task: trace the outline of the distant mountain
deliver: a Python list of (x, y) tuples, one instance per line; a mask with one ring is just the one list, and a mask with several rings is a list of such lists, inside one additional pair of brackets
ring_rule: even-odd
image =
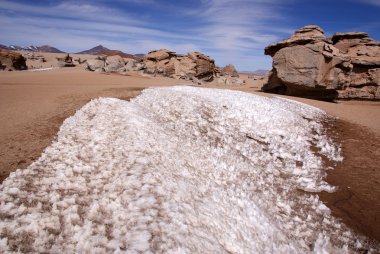
[(251, 71), (241, 71), (238, 73), (242, 74), (253, 75), (262, 76), (266, 75), (269, 71), (270, 70), (266, 70), (260, 69), (259, 70)]
[(47, 45), (42, 45), (44, 46), (37, 47), (39, 53), (40, 52), (56, 53), (66, 53), (54, 47)]
[(7, 45), (1, 45), (0, 43), (0, 49), (3, 49), (17, 51), (23, 51), (38, 52), (57, 53), (66, 53), (54, 47), (48, 45), (38, 46), (32, 46), (34, 45), (23, 47), (15, 45), (5, 46)]
[(109, 56), (118, 55), (124, 58), (137, 58), (137, 56), (131, 54), (125, 53), (121, 51), (117, 50), (112, 50), (105, 47), (101, 45), (99, 45), (95, 47), (88, 50), (83, 51), (76, 53), (78, 54), (82, 54), (101, 55), (105, 55)]
[(134, 54), (135, 57), (140, 58), (142, 58), (146, 55), (144, 54)]

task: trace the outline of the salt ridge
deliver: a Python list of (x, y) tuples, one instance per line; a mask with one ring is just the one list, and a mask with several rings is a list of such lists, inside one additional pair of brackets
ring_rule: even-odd
[(319, 109), (279, 98), (267, 98), (233, 91), (176, 86), (178, 87), (147, 89), (130, 102), (109, 98), (93, 99), (73, 116), (65, 120), (54, 142), (46, 149), (39, 159), (26, 169), (14, 171), (0, 186), (0, 251), (7, 252), (95, 253), (113, 252), (118, 253), (305, 253), (351, 252), (366, 246), (365, 240), (357, 236), (330, 215), (330, 211), (313, 192), (324, 191), (331, 192), (335, 189), (323, 180), (326, 173), (323, 157), (333, 162), (342, 160), (340, 148), (325, 135), (322, 122), (328, 116)]

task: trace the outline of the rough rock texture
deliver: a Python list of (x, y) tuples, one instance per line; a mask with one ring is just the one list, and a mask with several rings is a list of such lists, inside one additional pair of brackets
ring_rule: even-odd
[(0, 50), (0, 70), (6, 70), (10, 71), (17, 70), (24, 70), (28, 69), (28, 68), (26, 64), (26, 58), (25, 58), (20, 54), (19, 53), (6, 50)]
[(221, 73), (226, 76), (237, 77), (239, 77), (239, 75), (234, 65), (230, 64), (226, 66), (222, 69)]
[(143, 59), (145, 66), (144, 72), (151, 75), (158, 75), (170, 77), (179, 79), (194, 80), (197, 82), (210, 81), (214, 80), (215, 74), (215, 65), (214, 60), (207, 56), (199, 52), (190, 52), (186, 55), (180, 55), (172, 51), (164, 49), (152, 51), (145, 55)]
[(86, 62), (86, 69), (92, 71), (96, 71), (98, 69), (104, 69), (105, 63), (105, 61), (100, 59), (88, 59)]
[(56, 58), (58, 62), (58, 66), (61, 67), (74, 67), (75, 65), (72, 58), (68, 53), (66, 56), (61, 58), (59, 57)]
[(124, 70), (125, 63), (124, 59), (121, 56), (117, 55), (113, 55), (115, 56), (110, 56), (106, 58), (105, 63), (105, 68), (104, 68), (106, 72), (119, 72), (120, 68), (122, 70)]
[(91, 71), (93, 71), (99, 73), (115, 73), (124, 74), (127, 72), (133, 71), (137, 71), (141, 70), (141, 66), (138, 60), (130, 58), (124, 58), (118, 55), (109, 56), (103, 55), (104, 56), (99, 56), (95, 59), (88, 59), (86, 62), (85, 69)]
[(85, 66), (86, 70), (103, 73), (109, 73), (113, 72), (121, 74), (125, 74), (129, 72), (136, 72), (142, 75), (153, 76), (163, 76), (178, 79), (190, 80), (198, 84), (212, 81), (217, 77), (223, 78), (218, 80), (219, 83), (232, 84), (245, 84), (243, 80), (237, 79), (238, 75), (234, 65), (229, 65), (224, 68), (224, 72), (218, 67), (215, 64), (213, 59), (199, 52), (190, 52), (185, 55), (181, 55), (169, 50), (163, 49), (151, 51), (141, 59), (123, 58), (119, 56), (100, 56), (95, 59), (88, 59)]
[(337, 33), (331, 38), (326, 38), (322, 29), (317, 26), (306, 26), (296, 31), (292, 37), (283, 41), (269, 46), (265, 48), (265, 54), (273, 57), (273, 68), (269, 75), (268, 81), (263, 87), (264, 91), (326, 100), (345, 99), (380, 100), (380, 42), (370, 39), (367, 33), (359, 32), (341, 33)]
[(42, 55), (37, 55), (33, 53), (28, 52), (22, 55), (28, 60), (43, 62), (46, 62), (46, 60), (44, 56)]

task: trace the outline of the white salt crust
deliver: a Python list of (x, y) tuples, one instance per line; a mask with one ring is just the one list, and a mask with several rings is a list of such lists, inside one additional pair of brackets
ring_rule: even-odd
[(93, 99), (73, 116), (65, 120), (54, 142), (44, 152), (39, 159), (27, 168), (13, 173), (0, 186), (0, 252), (97, 253), (343, 253), (348, 253), (367, 244), (330, 215), (330, 211), (313, 192), (335, 190), (323, 180), (326, 170), (322, 157), (333, 162), (342, 160), (340, 148), (325, 135), (321, 121), (327, 117), (322, 110), (280, 98), (266, 98), (234, 91), (176, 86), (178, 87), (148, 89), (131, 102), (108, 98)]

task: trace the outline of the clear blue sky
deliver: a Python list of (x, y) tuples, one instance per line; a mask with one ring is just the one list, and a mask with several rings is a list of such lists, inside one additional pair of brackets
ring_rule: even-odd
[(153, 49), (165, 48), (182, 53), (197, 50), (212, 56), (220, 66), (232, 63), (240, 70), (270, 69), (271, 58), (263, 55), (264, 46), (288, 37), (298, 28), (312, 23), (321, 26), (329, 37), (335, 32), (354, 31), (368, 31), (373, 39), (380, 40), (380, 0), (230, 0), (73, 0), (38, 0), (22, 1), (0, 0), (0, 44), (8, 45), (13, 44), (23, 46), (48, 44), (69, 52), (77, 52), (101, 44), (112, 49), (117, 49), (130, 53), (145, 53)]

